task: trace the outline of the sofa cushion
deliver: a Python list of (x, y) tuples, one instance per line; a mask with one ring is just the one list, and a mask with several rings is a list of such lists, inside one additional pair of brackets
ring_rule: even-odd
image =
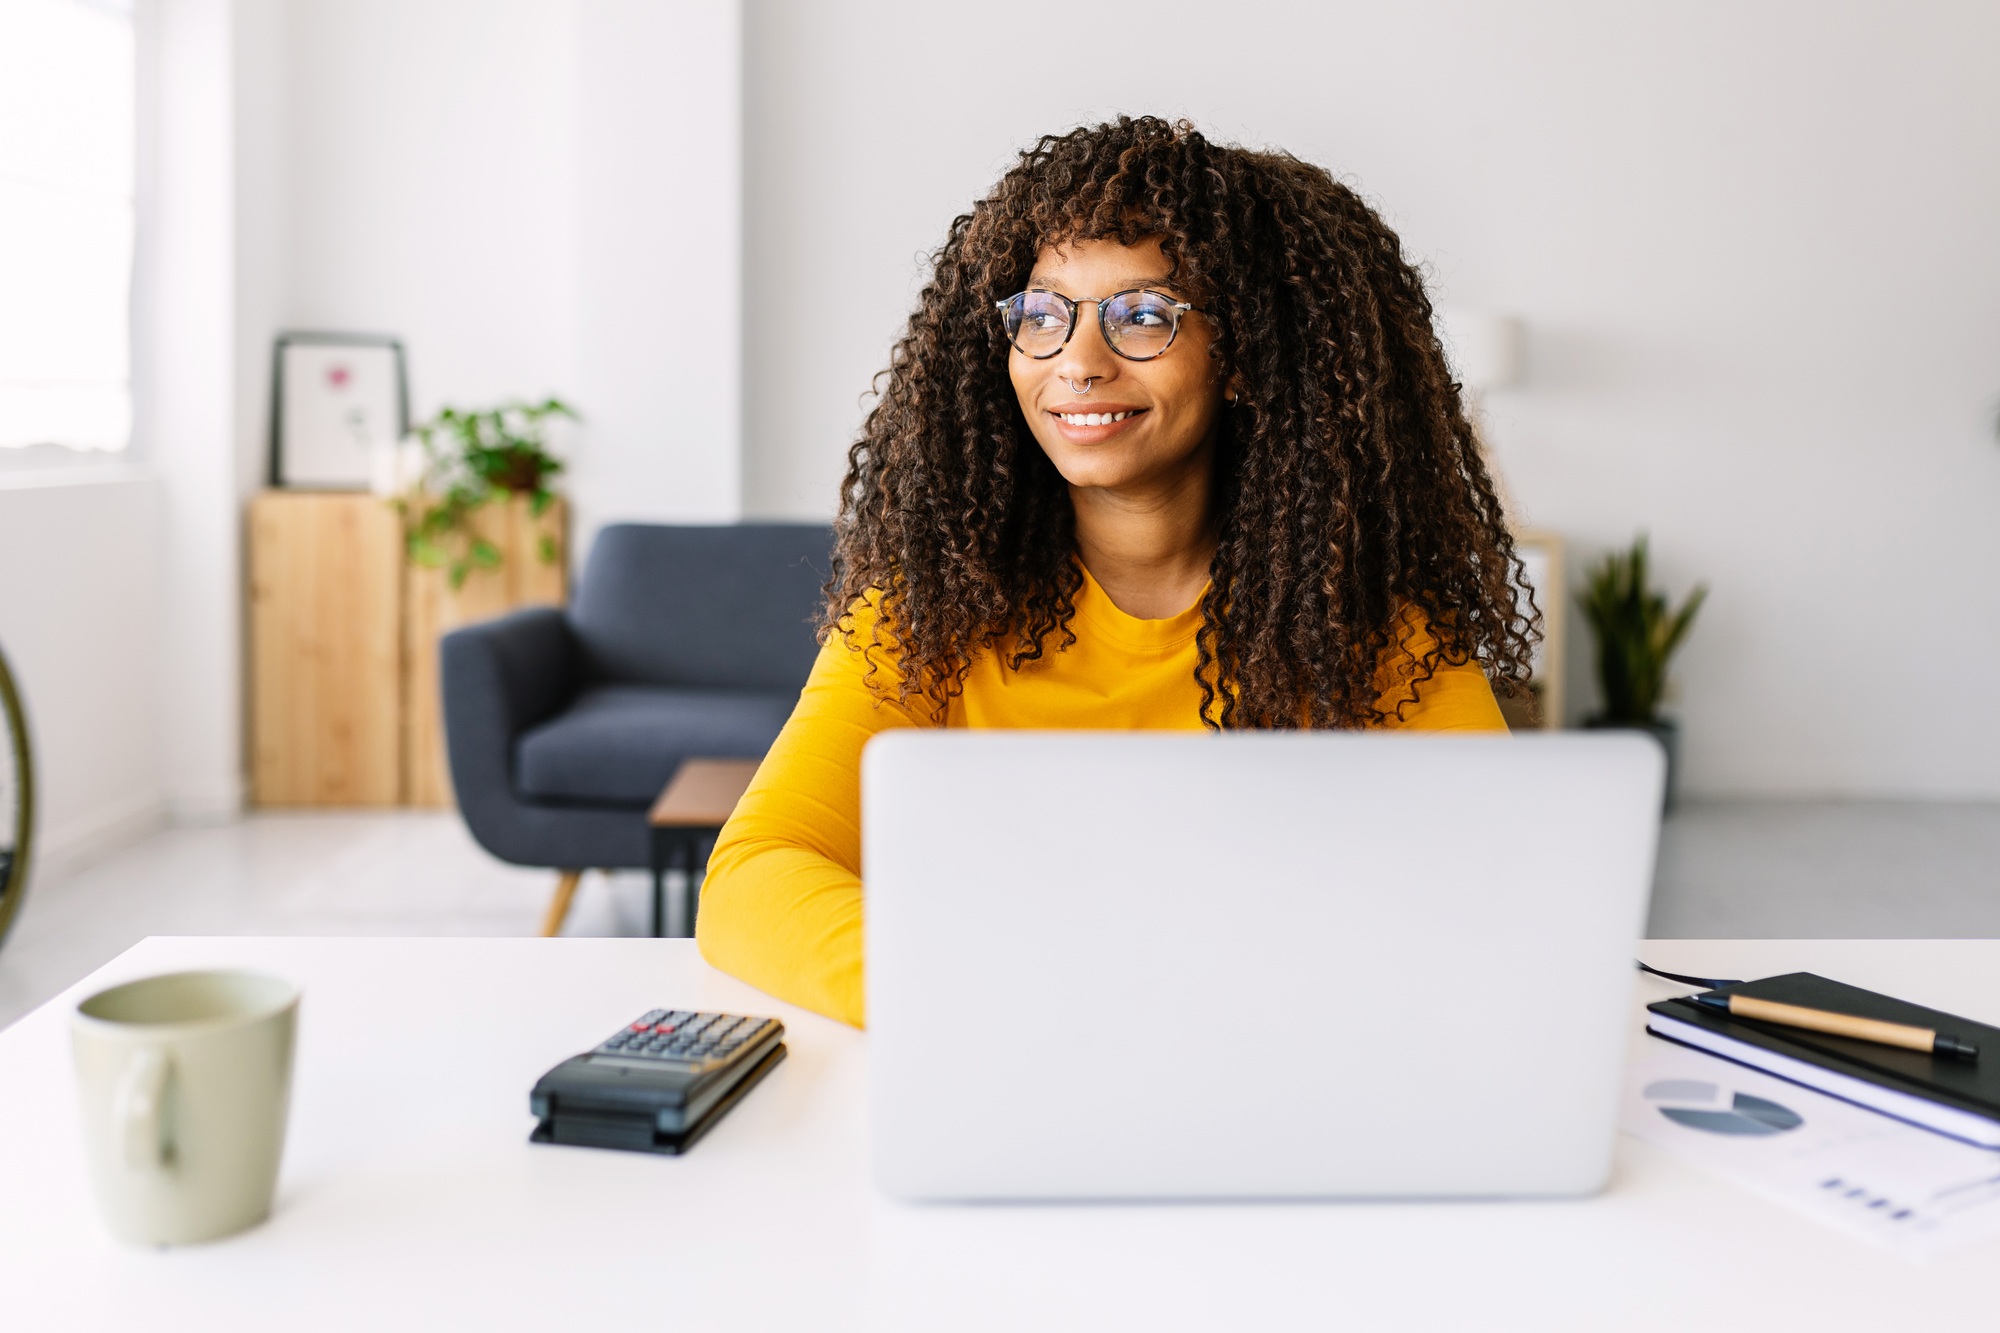
[(645, 808), (651, 805), (684, 759), (692, 757), (761, 757), (780, 731), (797, 699), (795, 694), (610, 685), (584, 689), (569, 708), (519, 736), (515, 749), (515, 786), (520, 796), (530, 800)]

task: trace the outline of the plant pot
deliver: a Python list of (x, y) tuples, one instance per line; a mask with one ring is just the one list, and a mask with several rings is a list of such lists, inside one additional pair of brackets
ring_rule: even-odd
[(1661, 745), (1667, 761), (1666, 778), (1663, 794), (1663, 811), (1672, 811), (1676, 804), (1680, 741), (1677, 721), (1658, 717), (1650, 722), (1623, 721), (1594, 716), (1585, 718), (1583, 724), (1585, 728), (1595, 730), (1632, 730), (1650, 735)]

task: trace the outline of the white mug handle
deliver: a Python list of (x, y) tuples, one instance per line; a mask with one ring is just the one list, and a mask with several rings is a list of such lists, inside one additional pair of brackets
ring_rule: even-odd
[(119, 1080), (114, 1093), (111, 1122), (112, 1131), (121, 1146), (126, 1166), (136, 1170), (158, 1170), (166, 1165), (171, 1151), (165, 1140), (163, 1110), (172, 1063), (165, 1052), (156, 1048), (137, 1049)]

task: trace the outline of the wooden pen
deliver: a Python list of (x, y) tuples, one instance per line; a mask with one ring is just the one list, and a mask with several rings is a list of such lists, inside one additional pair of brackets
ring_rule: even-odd
[(1945, 1057), (1970, 1061), (1978, 1059), (1978, 1046), (1959, 1037), (1929, 1029), (1749, 997), (1710, 992), (1686, 997), (1700, 1006), (1743, 1018), (1904, 1048)]

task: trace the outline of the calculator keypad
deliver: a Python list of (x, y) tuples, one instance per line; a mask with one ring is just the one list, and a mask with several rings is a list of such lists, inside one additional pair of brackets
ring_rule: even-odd
[(597, 1050), (598, 1054), (645, 1058), (701, 1069), (721, 1067), (731, 1062), (746, 1045), (755, 1045), (774, 1025), (774, 1020), (719, 1013), (659, 1009), (651, 1011), (607, 1039)]

